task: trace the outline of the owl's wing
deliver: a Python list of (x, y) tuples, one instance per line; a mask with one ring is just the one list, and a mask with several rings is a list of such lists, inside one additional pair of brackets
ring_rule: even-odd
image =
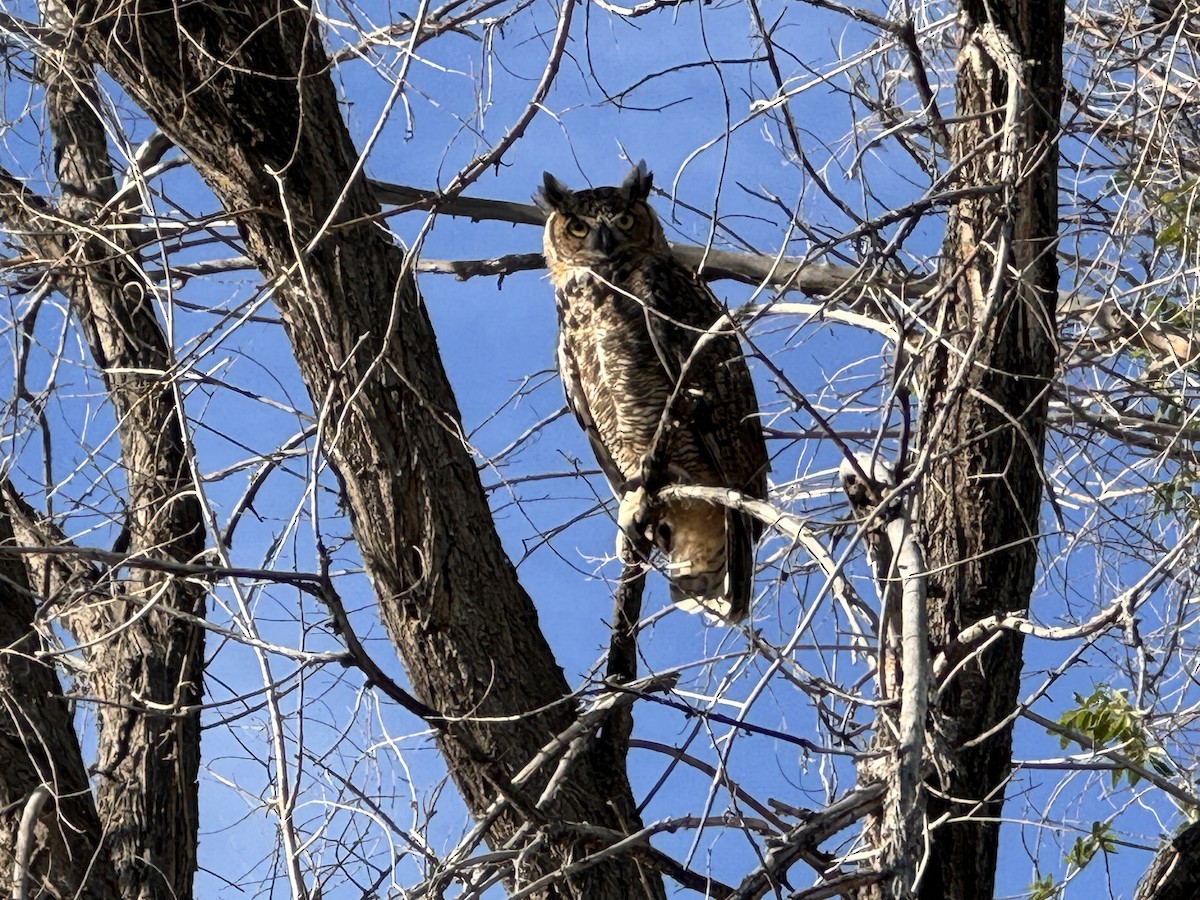
[(557, 350), (558, 366), (567, 402), (584, 432), (596, 458), (614, 493), (619, 495), (624, 479), (616, 463), (604, 443), (589, 406), (583, 384), (577, 358), (568, 351), (564, 337), (560, 329)]
[[(704, 336), (728, 312), (712, 292), (681, 265), (671, 259), (658, 266), (647, 268), (645, 296), (655, 298), (653, 306), (646, 306), (646, 325), (659, 360), (674, 384), (682, 377), (687, 394), (681, 398), (684, 425), (689, 439), (721, 484), (759, 499), (765, 499), (769, 464), (759, 418), (760, 411), (753, 383), (737, 335), (730, 330)], [(698, 352), (692, 353), (702, 338), (706, 341)]]
[[(647, 326), (659, 360), (675, 384), (683, 383), (685, 409), (680, 416), (682, 432), (673, 447), (688, 447), (708, 473), (688, 473), (703, 482), (731, 488), (758, 499), (766, 499), (769, 461), (759, 419), (760, 412), (753, 383), (737, 334), (724, 330), (725, 308), (708, 289), (681, 266), (669, 264), (651, 275), (660, 283), (646, 295), (655, 298), (655, 308), (646, 308)], [(762, 523), (743, 511), (725, 508), (724, 593), (727, 608), (722, 615), (731, 622), (746, 616), (753, 596), (754, 546), (762, 531)]]

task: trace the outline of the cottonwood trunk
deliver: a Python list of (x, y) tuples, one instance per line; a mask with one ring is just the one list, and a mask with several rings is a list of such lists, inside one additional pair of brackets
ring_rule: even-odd
[[(1055, 249), (1058, 226), (1057, 168), (1064, 7), (1058, 0), (962, 0), (962, 42), (957, 75), (957, 104), (951, 156), (959, 187), (996, 188), (961, 199), (950, 213), (941, 272), (944, 289), (934, 320), (936, 342), (928, 349), (920, 428), (925, 474), (921, 496), (922, 530), (929, 572), (930, 637), (934, 654), (947, 650), (962, 629), (985, 617), (1027, 608), (1035, 581), (1048, 387), (1056, 366), (1055, 311), (1058, 283)], [(982, 647), (949, 653), (954, 664), (937, 691), (933, 714), (947, 769), (929, 779), (928, 817), (932, 826), (929, 865), (919, 888), (921, 898), (976, 900), (993, 896), (1002, 804), (1010, 771), (1012, 723), (1022, 667), (1022, 636), (1006, 632)]]
[[(378, 599), (383, 621), (420, 699), (448, 717), (461, 717), (438, 738), (450, 771), (473, 814), (481, 818), (503, 797), (487, 835), (492, 846), (526, 846), (514, 883), (554, 873), (598, 848), (575, 837), (570, 823), (588, 823), (627, 833), (641, 824), (623, 768), (588, 752), (579, 753), (553, 796), (540, 797), (550, 771), (543, 771), (521, 788), (511, 778), (578, 715), (567, 684), (538, 626), (536, 613), (496, 535), (428, 318), (401, 249), (378, 220), (379, 206), (355, 164), (357, 155), (343, 123), (319, 32), (308, 9), (285, 0), (194, 3), (126, 1), (74, 4), (77, 28), (91, 54), (185, 152), (238, 225), (248, 253), (268, 281), (321, 423), (323, 446), (345, 489), (358, 545)], [(625, 857), (579, 869), (539, 896), (603, 898), (663, 897), (660, 876)]]
[[(0, 808), (7, 812), (0, 820), (0, 884), (8, 883), (9, 876), (17, 878), (16, 855), (23, 813), (38, 789), (44, 787), (50, 794), (32, 830), (32, 845), (20, 864), (28, 896), (78, 897), (82, 900), (110, 900), (119, 896), (117, 880), (106, 849), (102, 849), (102, 830), (89, 785), (70, 709), (53, 668), (53, 660), (37, 657), (45, 648), (33, 625), (36, 606), (28, 571), (19, 556), (0, 554), (0, 667)], [(4, 502), (0, 499), (0, 547), (11, 547), (19, 543)]]
[(1193, 900), (1200, 895), (1200, 824), (1191, 824), (1172, 837), (1168, 844), (1160, 850), (1138, 886), (1133, 900)]
[[(65, 38), (38, 63), (54, 147), (59, 196), (54, 210), (5, 173), (0, 173), (0, 217), (31, 253), (44, 260), (48, 282), (70, 300), (106, 389), (117, 424), (125, 486), (125, 530), (129, 553), (176, 562), (193, 562), (204, 547), (204, 533), (174, 386), (172, 353), (136, 266), (116, 212), (106, 206), (116, 191), (92, 75)], [(121, 578), (50, 578), (51, 562), (40, 554), (26, 554), (25, 562), (37, 600), (55, 614), (84, 648), (86, 671), (80, 677), (82, 693), (94, 699), (98, 725), (94, 812), (100, 824), (89, 836), (101, 855), (85, 893), (107, 883), (111, 863), (121, 897), (184, 900), (192, 895), (198, 833), (199, 704), (202, 694), (203, 631), (193, 619), (204, 614), (204, 590), (191, 582), (133, 566)], [(21, 546), (66, 544), (50, 523), (37, 522), (9, 484), (4, 485), (6, 512), (22, 521)], [(0, 759), (3, 768), (38, 763), (33, 749), (24, 761), (17, 749)], [(46, 22), (56, 29), (65, 25), (60, 5), (45, 3)], [(64, 827), (52, 818), (64, 812), (51, 804), (43, 814), (47, 831)], [(82, 763), (76, 748), (72, 759), (62, 759), (63, 772), (76, 774)], [(73, 817), (85, 817), (92, 798), (80, 795)], [(57, 872), (72, 871), (77, 859), (60, 858)], [(58, 838), (47, 837), (46, 849), (52, 853)]]
[[(976, 188), (950, 208), (935, 306), (928, 311), (915, 474), (920, 478), (918, 533), (925, 552), (930, 659), (944, 658), (935, 670), (926, 745), (925, 825), (905, 821), (904, 810), (887, 809), (865, 822), (865, 838), (879, 850), (873, 865), (894, 869), (891, 879), (856, 892), (856, 900), (921, 896), (930, 900), (977, 900), (993, 896), (1001, 814), (1011, 763), (1011, 734), (1022, 665), (1022, 637), (1006, 632), (969, 648), (954, 643), (961, 630), (988, 616), (1027, 609), (1035, 582), (1048, 388), (1056, 367), (1058, 117), (1062, 87), (1063, 4), (1049, 0), (961, 0), (961, 38), (950, 154), (958, 188)], [(861, 766), (863, 779), (889, 781), (898, 775), (892, 753)], [(881, 727), (878, 740), (883, 750), (895, 750), (893, 730)]]

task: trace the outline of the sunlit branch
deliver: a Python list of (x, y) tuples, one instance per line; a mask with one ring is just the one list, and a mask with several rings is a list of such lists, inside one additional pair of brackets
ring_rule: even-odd
[(1019, 612), (981, 619), (959, 633), (951, 646), (934, 660), (933, 669), (935, 680), (940, 682), (951, 667), (959, 664), (966, 651), (999, 632), (1009, 630), (1050, 641), (1066, 641), (1090, 637), (1130, 621), (1140, 606), (1150, 599), (1156, 586), (1171, 577), (1180, 559), (1193, 552), (1195, 543), (1200, 537), (1200, 519), (1176, 543), (1154, 562), (1136, 583), (1110, 602), (1097, 614), (1077, 625), (1057, 627), (1038, 625)]
[[(443, 860), (443, 869), (413, 891), (412, 898), (440, 894), (444, 884), (466, 863), (487, 834), (493, 820), (518, 799), (515, 792), (521, 791), (536, 774), (581, 742), (587, 741), (612, 713), (658, 692), (671, 690), (677, 681), (677, 675), (655, 675), (624, 686), (620, 690), (607, 690), (563, 732), (555, 736), (517, 772), (473, 828)], [(502, 854), (510, 848), (519, 848), (527, 834), (538, 825), (540, 817), (533, 808), (521, 809), (526, 819), (501, 850)]]

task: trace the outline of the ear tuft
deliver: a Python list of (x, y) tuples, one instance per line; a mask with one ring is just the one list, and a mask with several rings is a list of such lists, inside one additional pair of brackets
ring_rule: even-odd
[(549, 172), (543, 172), (543, 186), (534, 193), (533, 197), (534, 203), (544, 212), (548, 214), (553, 211), (561, 210), (574, 193)]
[(633, 168), (622, 184), (621, 189), (628, 199), (632, 201), (639, 200), (643, 201), (647, 199), (652, 186), (653, 176), (648, 170), (645, 161), (641, 160)]

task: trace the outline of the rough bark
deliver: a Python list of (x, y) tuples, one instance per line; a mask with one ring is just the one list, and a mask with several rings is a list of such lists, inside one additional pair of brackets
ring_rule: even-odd
[[(106, 846), (102, 847), (100, 822), (92, 796), (70, 710), (51, 663), (38, 655), (45, 648), (33, 625), (36, 607), (28, 573), (18, 556), (0, 554), (0, 689), (0, 823), (0, 883), (17, 884), (20, 870), (28, 896), (78, 897), (82, 900), (110, 900), (120, 894)], [(21, 817), (36, 789), (44, 785), (51, 793), (33, 831), (33, 853), (17, 868), (16, 850)], [(18, 543), (4, 502), (0, 499), (0, 547)]]
[[(1055, 0), (962, 0), (962, 35), (951, 159), (962, 185), (997, 185), (996, 192), (965, 197), (951, 209), (944, 248), (943, 284), (935, 342), (926, 355), (926, 379), (920, 424), (924, 474), (921, 504), (923, 539), (929, 571), (930, 636), (935, 654), (964, 628), (984, 617), (1027, 607), (1034, 584), (1042, 486), (1041, 477), (1048, 388), (1056, 360), (1055, 336), (1058, 125), (1062, 80), (1063, 5)], [(939, 775), (931, 777), (928, 815), (932, 827), (929, 862), (918, 892), (922, 898), (985, 898), (993, 894), (1001, 807), (1011, 763), (1011, 715), (1017, 698), (1022, 660), (1022, 636), (1009, 632), (970, 653), (935, 691), (935, 727), (947, 751)]]
[(1200, 895), (1200, 824), (1192, 824), (1180, 832), (1158, 854), (1137, 887), (1133, 900), (1192, 900)]
[[(40, 63), (61, 198), (55, 211), (6, 175), (0, 178), (0, 216), (28, 248), (44, 258), (51, 283), (69, 299), (102, 376), (117, 422), (126, 487), (125, 528), (130, 553), (191, 563), (204, 548), (204, 535), (172, 378), (173, 358), (144, 281), (130, 258), (130, 249), (113, 211), (104, 209), (116, 190), (90, 67), (79, 61), (69, 36), (60, 49), (47, 52)], [(122, 897), (191, 898), (198, 830), (199, 704), (202, 693), (203, 630), (173, 614), (204, 615), (204, 590), (185, 580), (133, 567), (124, 578), (89, 594), (39, 592), (86, 649), (86, 686), (97, 699), (96, 809)], [(47, 22), (62, 27), (61, 8), (47, 3)]]
[[(75, 4), (78, 26), (91, 53), (186, 153), (238, 225), (250, 256), (270, 283), (307, 388), (321, 419), (323, 446), (343, 483), (359, 548), (378, 597), (382, 619), (422, 700), (452, 719), (438, 741), (471, 812), (483, 818), (503, 796), (487, 834), (491, 845), (527, 844), (515, 882), (527, 883), (587, 854), (568, 829), (536, 831), (550, 822), (585, 822), (628, 833), (640, 824), (624, 770), (581, 752), (553, 795), (542, 797), (546, 770), (515, 789), (511, 778), (577, 717), (565, 679), (539, 629), (536, 614), (496, 536), (429, 321), (400, 248), (374, 220), (379, 205), (355, 164), (356, 153), (342, 121), (320, 36), (306, 8), (281, 0), (181, 4), (125, 0), (119, 3)], [(627, 858), (578, 870), (539, 896), (612, 898), (664, 896), (659, 876)]]
[[(925, 350), (916, 476), (921, 486), (917, 526), (928, 569), (927, 595), (930, 657), (946, 649), (962, 630), (985, 617), (1028, 608), (1035, 579), (1046, 409), (1056, 358), (1055, 341), (1058, 125), (1062, 85), (1063, 5), (1052, 0), (962, 0), (955, 118), (949, 160), (961, 186), (995, 185), (994, 191), (966, 196), (950, 209), (928, 346)], [(1006, 631), (957, 655), (942, 682), (932, 685), (930, 743), (926, 748), (926, 836), (894, 832), (917, 827), (884, 813), (865, 822), (865, 836), (887, 861), (889, 848), (923, 846), (913, 883), (913, 860), (890, 862), (898, 879), (855, 892), (857, 900), (919, 896), (931, 900), (974, 900), (993, 896), (1001, 811), (1011, 764), (1012, 723), (1022, 668), (1022, 635)], [(894, 762), (885, 758), (864, 767), (865, 782), (897, 778)], [(895, 752), (897, 737), (886, 727), (878, 731), (878, 748)]]

